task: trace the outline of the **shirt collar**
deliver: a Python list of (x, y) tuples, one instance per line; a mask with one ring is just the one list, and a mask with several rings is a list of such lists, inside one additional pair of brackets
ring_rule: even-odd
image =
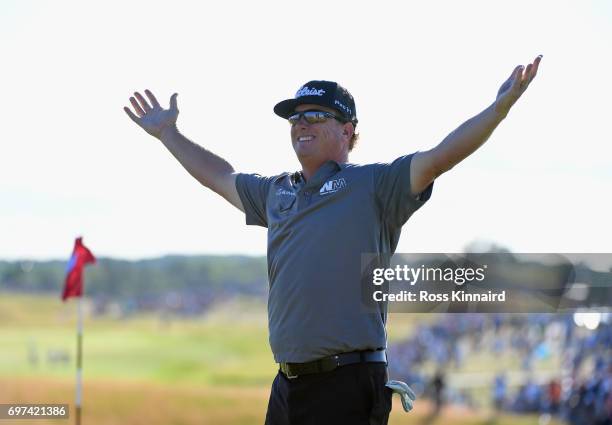
[[(342, 169), (341, 165), (337, 161), (329, 160), (322, 165), (309, 180), (305, 184), (306, 187), (318, 188), (320, 186), (330, 177), (338, 172)], [(304, 182), (302, 173), (300, 172), (302, 182)]]
[(321, 166), (308, 182), (305, 181), (302, 171), (298, 171), (279, 176), (275, 181), (276, 184), (281, 184), (283, 177), (288, 176), (290, 184), (295, 188), (299, 190), (301, 188), (305, 186), (312, 187), (318, 187), (331, 176), (344, 169), (348, 165), (345, 163), (340, 163), (334, 160), (329, 160), (324, 163)]

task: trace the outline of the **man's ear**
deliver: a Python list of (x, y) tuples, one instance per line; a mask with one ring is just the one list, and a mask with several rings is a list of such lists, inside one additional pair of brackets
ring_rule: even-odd
[(353, 135), (355, 130), (353, 124), (349, 122), (343, 125), (343, 130), (342, 134), (348, 138), (349, 141), (351, 139)]

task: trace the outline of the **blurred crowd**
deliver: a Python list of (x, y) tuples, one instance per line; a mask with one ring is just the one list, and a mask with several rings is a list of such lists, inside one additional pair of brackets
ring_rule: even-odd
[[(389, 370), (392, 378), (404, 380), (420, 394), (433, 399), (438, 413), (443, 403), (461, 404), (476, 408), (482, 406), (482, 397), (475, 397), (474, 393), (486, 386), (493, 412), (502, 412), (546, 414), (572, 425), (612, 425), (612, 324), (606, 314), (596, 324), (587, 327), (573, 314), (446, 314), (417, 327), (411, 338), (391, 345), (389, 349)], [(442, 396), (440, 381), (446, 382)]]

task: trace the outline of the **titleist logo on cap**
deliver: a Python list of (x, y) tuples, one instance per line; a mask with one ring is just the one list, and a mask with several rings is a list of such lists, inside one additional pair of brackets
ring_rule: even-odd
[(306, 86), (304, 86), (298, 90), (294, 98), (298, 98), (304, 96), (321, 96), (325, 93), (325, 89), (320, 89), (310, 88)]

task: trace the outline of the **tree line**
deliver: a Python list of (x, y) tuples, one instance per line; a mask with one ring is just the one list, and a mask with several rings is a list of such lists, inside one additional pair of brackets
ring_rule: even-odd
[[(158, 297), (168, 293), (190, 294), (209, 293), (239, 293), (257, 295), (264, 295), (267, 291), (267, 267), (265, 257), (231, 256), (166, 256), (160, 258), (132, 261), (108, 258), (99, 258), (96, 264), (88, 266), (85, 270), (85, 292), (87, 296), (114, 299), (137, 299), (145, 297)], [(60, 296), (64, 283), (67, 261), (0, 261), (0, 290), (33, 293), (56, 293)]]

